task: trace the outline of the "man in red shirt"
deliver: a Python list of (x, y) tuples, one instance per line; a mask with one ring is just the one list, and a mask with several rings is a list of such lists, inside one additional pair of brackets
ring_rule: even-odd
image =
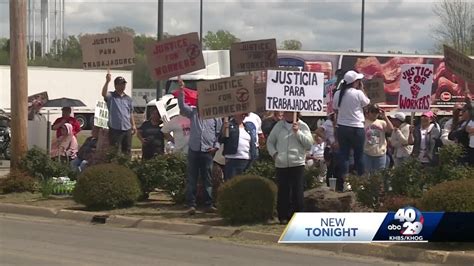
[(62, 117), (56, 119), (52, 126), (52, 130), (56, 130), (56, 137), (60, 137), (61, 135), (61, 127), (66, 123), (68, 123), (72, 125), (73, 129), (73, 134), (76, 135), (81, 129), (80, 123), (73, 117), (71, 117), (71, 111), (72, 113), (71, 107), (63, 107), (62, 110)]

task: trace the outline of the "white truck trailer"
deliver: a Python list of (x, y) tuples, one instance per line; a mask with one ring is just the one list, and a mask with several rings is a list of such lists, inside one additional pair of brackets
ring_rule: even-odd
[[(63, 97), (81, 100), (86, 106), (73, 108), (73, 115), (80, 122), (83, 129), (90, 128), (93, 122), (94, 112), (96, 101), (102, 99), (101, 90), (105, 82), (106, 70), (89, 70), (60, 68), (38, 67), (28, 67), (28, 96), (45, 91), (48, 93), (49, 99), (61, 98)], [(0, 66), (0, 108), (8, 112), (10, 111), (11, 97), (10, 66)], [(109, 85), (109, 90), (113, 90), (113, 79), (118, 76), (122, 76), (127, 80), (126, 93), (131, 96), (133, 71), (119, 70), (111, 70), (112, 81)], [(49, 120), (52, 122), (60, 115), (60, 108), (43, 108), (42, 113), (46, 114), (49, 110), (51, 115)]]

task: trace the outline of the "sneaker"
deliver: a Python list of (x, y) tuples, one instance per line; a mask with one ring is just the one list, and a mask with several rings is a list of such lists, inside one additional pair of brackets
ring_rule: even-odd
[(216, 208), (212, 206), (209, 207), (204, 210), (205, 213), (215, 213), (217, 212), (217, 208)]
[(195, 207), (190, 207), (187, 212), (189, 215), (195, 215), (196, 211)]

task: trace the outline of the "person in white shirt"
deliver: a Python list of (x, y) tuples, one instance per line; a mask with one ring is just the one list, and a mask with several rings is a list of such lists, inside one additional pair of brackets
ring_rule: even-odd
[[(173, 152), (178, 153), (187, 154), (188, 150), (188, 146), (190, 133), (190, 119), (181, 115), (177, 115), (172, 118), (169, 122), (165, 123), (161, 130), (166, 135), (167, 139), (169, 139), (174, 143), (174, 147)], [(170, 133), (173, 133), (172, 137)]]
[(355, 168), (358, 175), (364, 175), (364, 164), (363, 160), (365, 136), (364, 125), (365, 120), (363, 108), (367, 106), (370, 102), (363, 88), (362, 80), (364, 75), (351, 70), (344, 74), (344, 84), (341, 85), (341, 89), (334, 94), (333, 108), (336, 112), (337, 116), (337, 121), (336, 138), (338, 142), (340, 150), (339, 151), (340, 173), (337, 175), (338, 179), (336, 186), (336, 191), (342, 191), (343, 187), (344, 177), (348, 174), (349, 168), (349, 162), (350, 150), (353, 149), (354, 153)]
[(324, 156), (326, 168), (326, 183), (329, 188), (329, 178), (336, 178), (335, 171), (337, 160), (336, 156), (337, 154), (337, 144), (335, 138), (334, 132), (335, 126), (335, 113), (330, 113), (327, 120), (319, 127), (317, 129), (315, 133), (324, 140), (325, 144)]
[(390, 142), (394, 150), (393, 149), (394, 166), (400, 166), (406, 159), (410, 157), (414, 146), (408, 144), (408, 139), (410, 131), (410, 126), (406, 122), (406, 115), (401, 112), (396, 112), (392, 117), (392, 122), (394, 129), (392, 133)]
[(469, 135), (469, 146), (467, 154), (468, 156), (469, 162), (468, 162), (470, 166), (474, 166), (474, 117), (471, 116), (471, 120), (468, 123), (466, 129)]
[(259, 115), (255, 114), (257, 113), (250, 112), (245, 118), (243, 122), (249, 122), (253, 123), (256, 129), (257, 133), (256, 144), (257, 150), (257, 159), (259, 155), (259, 139), (260, 139), (264, 138), (262, 130), (262, 121)]
[(327, 170), (324, 158), (325, 147), (325, 143), (321, 137), (316, 135), (315, 138), (315, 142), (312, 146), (307, 156), (307, 166), (311, 167), (313, 166), (318, 167), (321, 171), (320, 175), (319, 176), (319, 182), (324, 182), (323, 177), (327, 176), (326, 175)]

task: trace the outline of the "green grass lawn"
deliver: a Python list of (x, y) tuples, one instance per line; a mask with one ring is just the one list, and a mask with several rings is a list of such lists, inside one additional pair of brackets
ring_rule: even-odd
[[(89, 132), (91, 131), (82, 131), (78, 133), (77, 138), (78, 143), (79, 147), (83, 144), (87, 137), (89, 137), (91, 133)], [(141, 149), (142, 146), (141, 143), (136, 134), (132, 137), (132, 149)]]

